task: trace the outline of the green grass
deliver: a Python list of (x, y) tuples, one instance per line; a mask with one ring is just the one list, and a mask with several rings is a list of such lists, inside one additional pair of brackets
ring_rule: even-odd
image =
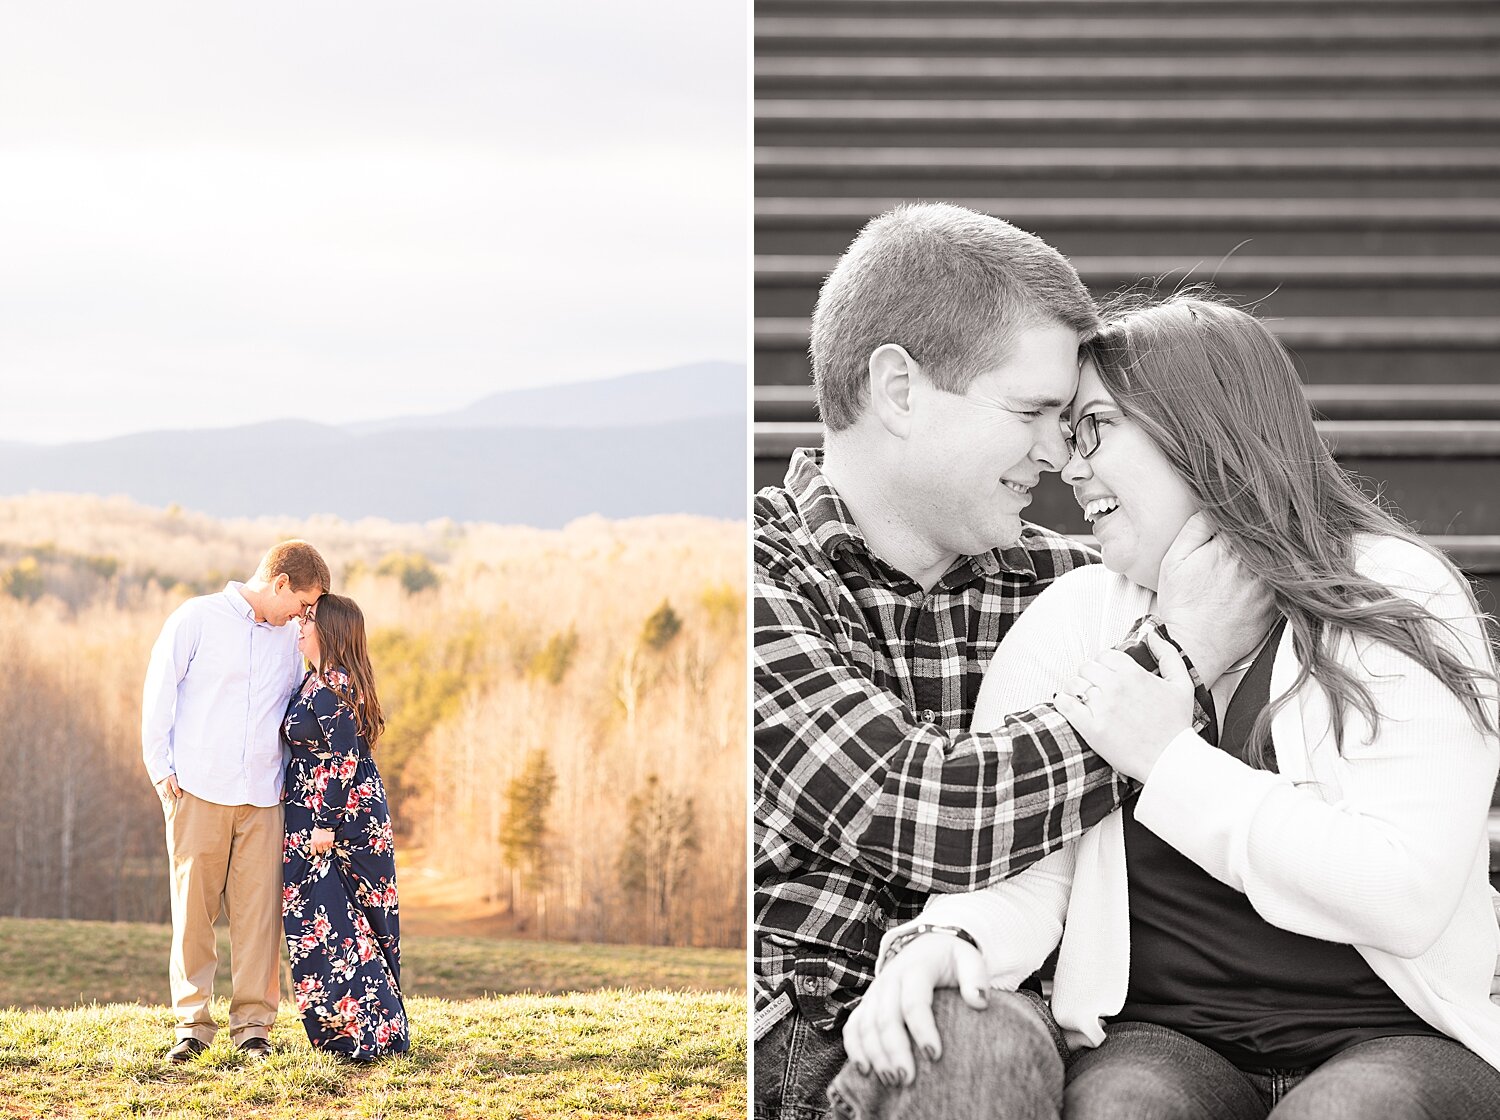
[[(742, 950), (692, 949), (457, 938), (403, 938), (403, 977), (406, 994), (456, 1000), (522, 992), (556, 993), (618, 988), (682, 991), (744, 991), (746, 958)], [(55, 1008), (93, 1002), (169, 1003), (166, 972), (171, 928), (142, 924), (0, 918), (0, 1007)], [(217, 992), (229, 993), (228, 934), (220, 930)]]
[[(30, 1006), (0, 1011), (0, 1117), (104, 1117), (447, 1118), (675, 1117), (728, 1118), (746, 1115), (743, 954), (454, 939), (415, 939), (405, 948), (416, 974), (427, 976), (406, 1000), (414, 1034), (411, 1053), (366, 1067), (311, 1051), (292, 1006), (284, 1004), (272, 1038), (277, 1053), (265, 1063), (246, 1063), (222, 1033), (209, 1052), (182, 1067), (161, 1060), (172, 1039), (172, 1013), (159, 1003), (105, 1002), (138, 999), (143, 984), (161, 988), (166, 950), (160, 927), (0, 920), (0, 1002)], [(549, 993), (478, 997), (502, 987)], [(221, 1024), (227, 1021), (227, 1004), (221, 998), (214, 1009)], [(70, 1006), (79, 991), (100, 1003)], [(558, 994), (566, 986), (595, 989)]]

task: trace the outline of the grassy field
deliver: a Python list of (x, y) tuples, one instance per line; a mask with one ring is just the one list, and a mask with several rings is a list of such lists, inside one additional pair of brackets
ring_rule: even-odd
[[(744, 991), (746, 957), (742, 951), (408, 936), (403, 937), (403, 987), (409, 996), (462, 1000), (517, 993), (553, 994), (620, 988), (695, 992)], [(157, 925), (0, 918), (0, 1008), (63, 1008), (85, 1003), (169, 1003), (166, 970), (171, 928)], [(229, 992), (228, 934), (219, 930), (219, 972), (215, 991)]]
[[(163, 1005), (167, 931), (162, 927), (73, 922), (0, 920), (0, 1004), (12, 1009), (0, 1011), (0, 1117), (152, 1117), (445, 1118), (662, 1117), (739, 1118), (746, 1111), (743, 953), (412, 937), (403, 947), (411, 970), (407, 1000), (415, 1044), (407, 1056), (360, 1068), (311, 1051), (292, 1007), (284, 1005), (272, 1039), (278, 1053), (262, 1064), (246, 1064), (222, 1034), (208, 1054), (182, 1067), (167, 1067), (161, 1057), (171, 1040), (172, 1013)], [(227, 1022), (227, 1004), (220, 1000), (216, 1017)]]

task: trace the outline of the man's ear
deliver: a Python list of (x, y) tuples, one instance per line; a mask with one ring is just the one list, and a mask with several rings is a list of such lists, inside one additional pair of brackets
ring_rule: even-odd
[(878, 347), (871, 353), (868, 364), (870, 408), (885, 429), (898, 438), (906, 438), (912, 427), (912, 379), (920, 371), (914, 359), (899, 344), (889, 343)]

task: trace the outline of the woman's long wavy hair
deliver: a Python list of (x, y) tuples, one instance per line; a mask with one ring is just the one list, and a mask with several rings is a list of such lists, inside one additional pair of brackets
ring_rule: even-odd
[[(314, 611), (319, 648), (319, 663), (315, 668), (318, 675), (355, 713), (357, 728), (372, 750), (384, 729), (385, 722), (375, 685), (373, 669), (368, 654), (364, 616), (353, 599), (329, 593), (319, 597)], [(329, 669), (342, 671), (347, 676), (347, 684), (336, 676), (330, 681), (328, 674)]]
[(1452, 651), (1463, 647), (1438, 639), (1452, 625), (1355, 569), (1354, 536), (1363, 533), (1399, 537), (1438, 557), (1467, 592), (1473, 614), (1490, 634), (1466, 581), (1453, 564), (1366, 495), (1333, 458), (1317, 432), (1293, 362), (1279, 341), (1251, 314), (1195, 294), (1181, 294), (1157, 304), (1112, 315), (1083, 348), (1119, 408), (1152, 437), (1190, 487), (1235, 556), (1268, 585), (1291, 631), (1301, 668), (1292, 689), (1263, 710), (1251, 732), (1251, 757), (1265, 767), (1271, 719), (1296, 689), (1312, 676), (1329, 696), (1336, 744), (1342, 750), (1346, 718), (1352, 706), (1373, 727), (1380, 717), (1369, 689), (1331, 654), (1340, 634), (1389, 644), (1433, 674), (1466, 707), (1477, 728), (1497, 733), (1496, 672), (1491, 652), (1482, 665), (1469, 665)]

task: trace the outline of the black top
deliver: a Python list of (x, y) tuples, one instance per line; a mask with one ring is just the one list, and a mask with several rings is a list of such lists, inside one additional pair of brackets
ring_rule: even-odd
[[(1441, 1035), (1407, 1008), (1351, 945), (1327, 942), (1281, 929), (1260, 918), (1245, 895), (1218, 881), (1136, 821), (1133, 798), (1123, 809), (1130, 913), (1130, 977), (1126, 1001), (1115, 1020), (1150, 1022), (1170, 1027), (1217, 1051), (1236, 1065), (1249, 1068), (1293, 1069), (1314, 1066), (1356, 1042), (1389, 1035)], [(1244, 761), (1251, 761), (1249, 734), (1256, 717), (1268, 704), (1271, 668), (1284, 620), (1280, 622), (1235, 693), (1224, 718), (1218, 746)], [(1276, 770), (1273, 747), (1267, 743), (1265, 768)]]

